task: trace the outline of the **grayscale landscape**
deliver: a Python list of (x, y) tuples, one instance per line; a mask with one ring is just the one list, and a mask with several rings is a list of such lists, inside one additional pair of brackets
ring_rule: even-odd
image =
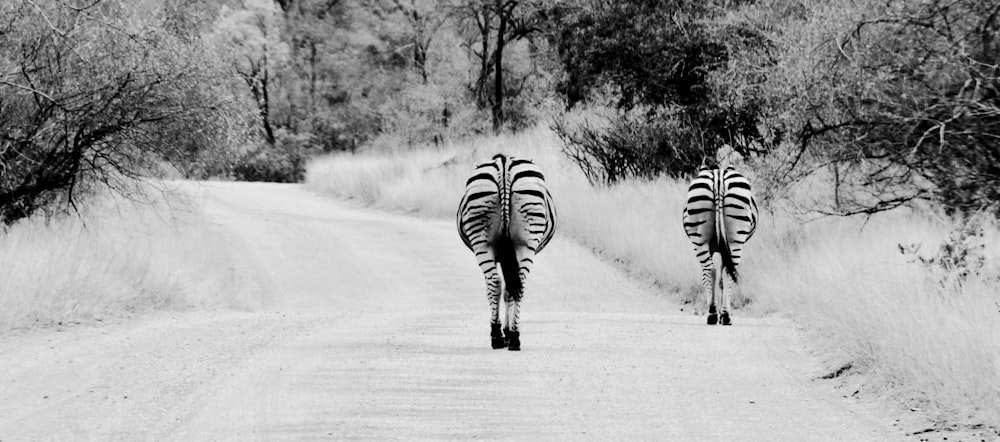
[(3, 0), (0, 14), (0, 440), (511, 440), (1000, 441), (1000, 8), (994, 1), (628, 0)]

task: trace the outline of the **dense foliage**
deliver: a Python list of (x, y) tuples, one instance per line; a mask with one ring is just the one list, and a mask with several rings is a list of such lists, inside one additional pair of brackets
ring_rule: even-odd
[[(790, 192), (804, 183), (827, 183), (812, 209), (835, 214), (869, 214), (923, 199), (938, 202), (952, 212), (999, 211), (1000, 168), (1000, 6), (984, 0), (891, 2), (765, 0), (754, 2), (654, 2), (634, 0), (609, 2), (595, 0), (562, 12), (565, 26), (557, 31), (559, 55), (564, 71), (558, 87), (569, 107), (608, 96), (621, 112), (598, 126), (554, 126), (566, 141), (567, 151), (586, 170), (599, 170), (609, 182), (620, 176), (689, 173), (694, 163), (718, 161), (723, 145), (750, 161), (767, 188)], [(620, 130), (638, 117), (631, 108), (642, 105), (649, 116), (643, 130)], [(643, 133), (670, 128), (659, 144), (643, 142)], [(633, 158), (630, 168), (621, 169), (621, 158)], [(648, 171), (650, 160), (658, 171)]]
[[(599, 129), (591, 125), (575, 127), (553, 126), (567, 143), (567, 149), (583, 169), (604, 169), (607, 182), (632, 175), (647, 176), (662, 172), (675, 176), (689, 173), (704, 161), (713, 162), (719, 147), (729, 146), (744, 156), (765, 151), (778, 138), (764, 135), (757, 128), (765, 110), (754, 100), (735, 101), (726, 96), (728, 84), (714, 84), (712, 75), (727, 68), (732, 54), (748, 46), (757, 51), (771, 51), (770, 44), (758, 33), (751, 30), (720, 25), (717, 19), (729, 8), (739, 7), (739, 2), (710, 2), (628, 0), (624, 1), (593, 1), (586, 7), (557, 9), (562, 19), (554, 33), (564, 74), (558, 86), (569, 108), (591, 100), (594, 91), (613, 86), (613, 105), (620, 111), (607, 126), (609, 136), (593, 137)], [(613, 171), (624, 157), (627, 168), (638, 172), (622, 174)]]

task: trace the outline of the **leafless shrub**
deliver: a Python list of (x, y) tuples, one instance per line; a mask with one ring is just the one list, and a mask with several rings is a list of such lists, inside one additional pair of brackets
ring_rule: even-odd
[(664, 112), (648, 113), (621, 113), (605, 121), (598, 122), (588, 121), (572, 124), (563, 119), (556, 119), (550, 127), (563, 142), (562, 152), (577, 164), (591, 183), (611, 184), (632, 177), (650, 178), (663, 174), (673, 177), (683, 176), (695, 170), (704, 158), (714, 158), (714, 150), (709, 155), (696, 131), (681, 121), (677, 115)]

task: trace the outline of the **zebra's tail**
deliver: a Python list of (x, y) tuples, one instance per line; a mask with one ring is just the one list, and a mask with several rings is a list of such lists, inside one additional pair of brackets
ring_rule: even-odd
[[(725, 226), (725, 214), (723, 206), (724, 198), (724, 190), (719, 189), (716, 193), (716, 221), (715, 225), (717, 230), (716, 237), (719, 243), (717, 249), (721, 255), (723, 270), (729, 274), (735, 283), (738, 283), (738, 271), (733, 259), (729, 241), (727, 235), (727, 230)], [(720, 181), (720, 187), (726, 185)], [(722, 284), (721, 278), (719, 283)]]
[(504, 281), (504, 286), (510, 295), (516, 299), (520, 298), (522, 288), (519, 273), (519, 262), (516, 256), (514, 245), (509, 235), (505, 235), (497, 241), (495, 247), (495, 254), (497, 262), (500, 265)]
[(724, 269), (732, 278), (734, 282), (738, 283), (739, 275), (736, 266), (732, 257), (732, 253), (728, 241), (724, 238), (722, 238), (719, 250), (722, 260), (722, 265)]

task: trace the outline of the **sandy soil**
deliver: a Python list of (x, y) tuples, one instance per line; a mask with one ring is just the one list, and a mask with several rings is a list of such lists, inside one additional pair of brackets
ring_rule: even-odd
[(385, 214), (322, 198), (296, 185), (212, 183), (198, 186), (211, 217), (233, 238), (265, 288), (259, 311), (159, 314), (104, 328), (86, 326), (8, 336), (0, 339), (0, 441), (33, 440), (463, 439), (610, 439), (790, 441), (817, 440), (893, 440), (902, 436), (877, 409), (842, 397), (828, 382), (814, 380), (823, 372), (792, 325), (785, 320), (734, 317), (734, 327), (706, 326), (703, 318), (685, 313), (665, 296), (630, 278), (577, 245), (559, 237), (538, 257), (522, 309), (522, 352), (490, 349), (487, 298), (475, 258), (462, 244), (451, 222)]

